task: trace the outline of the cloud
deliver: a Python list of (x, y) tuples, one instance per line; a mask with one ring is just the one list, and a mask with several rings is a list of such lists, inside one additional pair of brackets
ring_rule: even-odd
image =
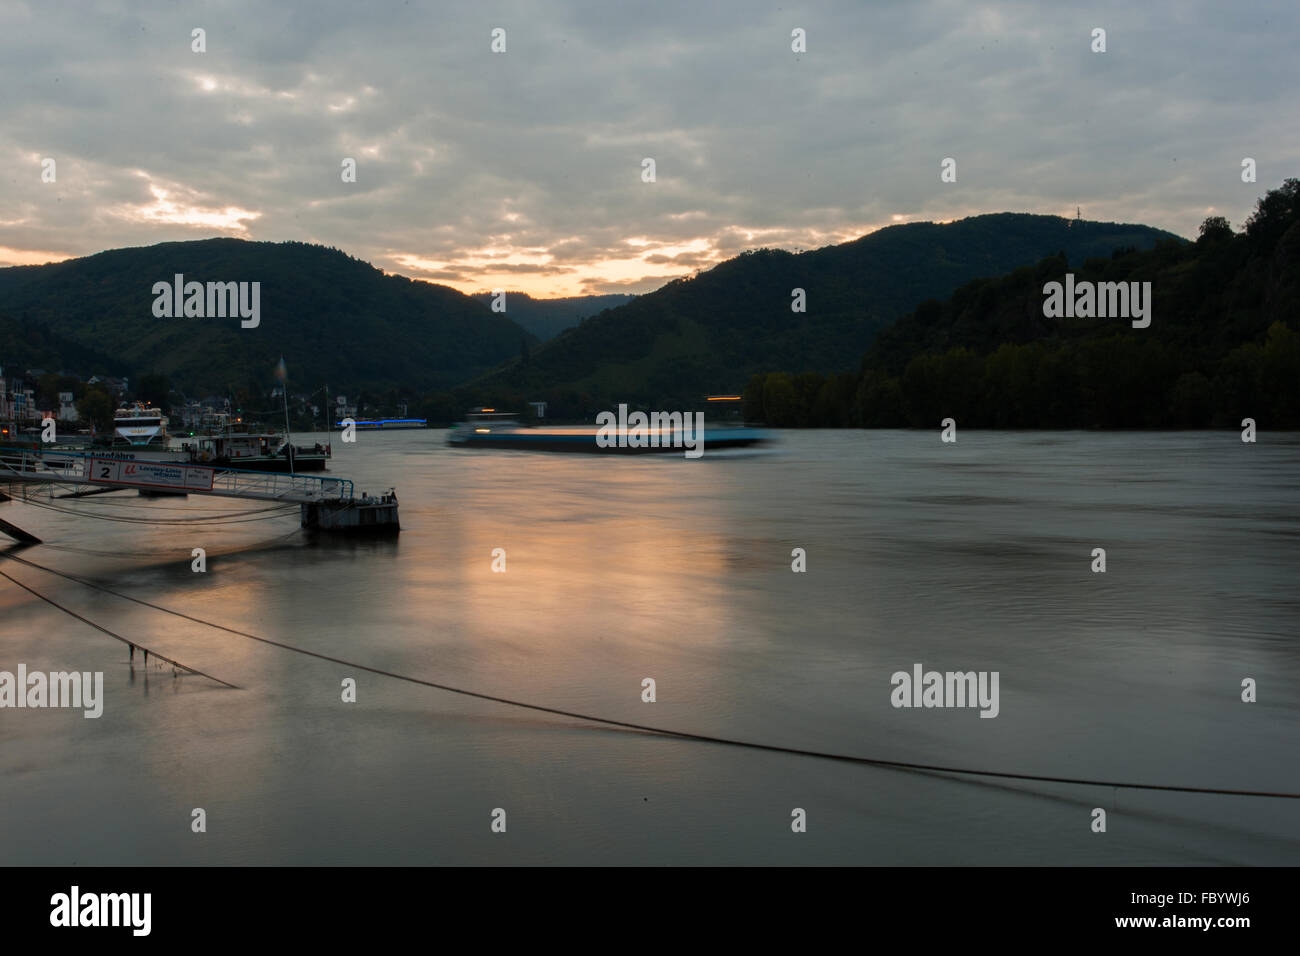
[[(212, 235), (322, 241), (386, 268), (476, 291), (507, 284), (535, 295), (575, 294), (590, 289), (636, 290), (758, 246), (812, 249), (897, 222), (1016, 210), (1148, 223), (1191, 236), (1210, 208), (1241, 224), (1262, 191), (1300, 170), (1300, 126), (1286, 122), (1298, 76), (1289, 41), (1300, 29), (1300, 8), (1246, 2), (1225, 18), (1174, 1), (1093, 4), (1086, 12), (1022, 2), (828, 3), (767, 9), (737, 0), (613, 5), (595, 0), (541, 6), (522, 0), (451, 6), (236, 2), (200, 9), (119, 0), (82, 8), (16, 3), (0, 8), (0, 162), (0, 242), (12, 260)], [(1240, 183), (1240, 160), (1258, 160), (1260, 183)], [(957, 159), (957, 183), (940, 183), (939, 161)], [(490, 29), (507, 29), (507, 52), (490, 52)], [(1091, 53), (1091, 29), (1107, 29), (1107, 53)], [(40, 181), (43, 157), (58, 160), (57, 182)], [(807, 30), (807, 53), (790, 51), (792, 28)], [(190, 30), (207, 31), (207, 53), (191, 52)], [(655, 159), (656, 182), (642, 182), (642, 159)], [(356, 182), (340, 178), (345, 158), (356, 160)]]
[(661, 265), (676, 265), (688, 268), (695, 268), (715, 264), (718, 260), (717, 255), (701, 253), (681, 253), (673, 256), (658, 254), (646, 256), (642, 260), (648, 264)]
[(107, 209), (108, 213), (131, 222), (184, 225), (201, 228), (206, 232), (218, 231), (233, 233), (247, 233), (247, 223), (260, 217), (261, 213), (230, 206), (222, 208), (202, 205), (200, 197), (192, 190), (176, 186), (164, 187), (152, 181), (148, 173), (138, 172), (139, 177), (149, 181), (147, 187), (152, 199), (147, 202), (124, 203)]
[(6, 266), (27, 265), (41, 265), (65, 260), (73, 257), (65, 253), (25, 249), (16, 249), (0, 246), (0, 265)]
[(611, 293), (640, 294), (654, 290), (675, 279), (681, 278), (682, 274), (657, 274), (622, 280), (606, 280), (590, 278), (582, 280), (579, 295), (591, 295)]

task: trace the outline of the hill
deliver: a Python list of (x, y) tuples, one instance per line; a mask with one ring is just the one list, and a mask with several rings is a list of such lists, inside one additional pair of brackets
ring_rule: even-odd
[[(302, 243), (211, 239), (114, 250), (58, 263), (0, 269), (0, 314), (25, 327), (41, 327), (48, 349), (61, 342), (116, 358), (119, 374), (162, 373), (175, 385), (195, 394), (268, 383), (281, 354), (286, 358), (293, 383), (305, 391), (327, 382), (335, 392), (401, 387), (420, 390), (450, 387), (498, 364), (536, 339), (515, 323), (450, 288), (387, 274), (336, 249)], [(260, 282), (260, 325), (243, 329), (238, 318), (156, 318), (154, 283), (172, 282), (176, 273), (198, 282)], [(81, 364), (88, 358), (49, 356), (47, 366)]]
[[(1162, 242), (1149, 251), (1123, 251), (1079, 261), (1054, 255), (1002, 277), (969, 282), (945, 301), (928, 300), (878, 336), (857, 370), (832, 376), (777, 373), (755, 376), (745, 390), (747, 416), (781, 426), (910, 426), (934, 428), (947, 416), (968, 427), (1088, 428), (1175, 427), (1239, 427), (1242, 418), (1254, 418), (1260, 428), (1300, 428), (1300, 179), (1291, 179), (1264, 197), (1240, 234), (1219, 216), (1205, 220), (1196, 243)], [(1048, 318), (1043, 311), (1049, 283), (1062, 282), (1071, 273), (1076, 288), (1083, 283), (1150, 283), (1150, 325), (1140, 329), (1124, 318)]]
[(45, 325), (33, 322), (23, 323), (11, 317), (0, 314), (0, 368), (5, 368), (10, 378), (32, 367), (52, 371), (68, 368), (85, 377), (114, 375), (123, 362), (102, 352), (75, 343), (53, 333)]
[[(596, 295), (539, 299), (522, 292), (507, 291), (505, 295), (506, 315), (541, 341), (549, 340), (564, 330), (579, 324), (589, 316), (631, 302), (636, 296), (623, 294)], [(480, 293), (470, 296), (490, 308), (494, 298), (493, 293)]]
[[(973, 217), (948, 224), (918, 223), (888, 227), (854, 241), (799, 254), (767, 249), (742, 254), (692, 278), (678, 279), (623, 306), (604, 311), (460, 391), (429, 403), (433, 408), (450, 403), (549, 401), (556, 416), (587, 417), (619, 400), (656, 408), (689, 407), (707, 393), (741, 388), (753, 373), (782, 367), (824, 372), (843, 367), (845, 355), (861, 354), (880, 330), (925, 299), (944, 296), (975, 277), (999, 275), (1062, 250), (1072, 260), (1109, 254), (1118, 247), (1149, 248), (1172, 234), (1144, 226), (1071, 220), (1050, 216), (1005, 213)], [(793, 289), (805, 290), (806, 312), (792, 312)]]

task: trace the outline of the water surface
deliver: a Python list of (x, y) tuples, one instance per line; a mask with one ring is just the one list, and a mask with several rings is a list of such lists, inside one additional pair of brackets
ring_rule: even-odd
[[(449, 449), (433, 431), (359, 434), (356, 446), (337, 442), (332, 471), (372, 493), (397, 485), (404, 532), (394, 541), (313, 540), (289, 513), (215, 526), (185, 522), (260, 509), (260, 503), (209, 498), (142, 500), (129, 491), (61, 504), (86, 517), (4, 503), (0, 515), (45, 539), (21, 556), (205, 620), (359, 663), (537, 704), (683, 730), (880, 758), (1048, 775), (1300, 792), (1298, 435), (1265, 434), (1248, 446), (1234, 432), (1137, 434), (963, 432), (954, 446), (925, 431), (785, 432), (775, 453), (605, 458)], [(452, 863), (1293, 864), (1300, 860), (1300, 802), (969, 779), (862, 767), (638, 734), (447, 694), (288, 652), (122, 600), (5, 560), (0, 569), (97, 623), (241, 687), (237, 691), (128, 660), (125, 647), (0, 579), (0, 669), (104, 671), (107, 703), (98, 721), (70, 711), (0, 710), (0, 864)], [(999, 671), (1001, 713), (890, 707), (890, 675), (920, 662), (928, 669)], [(1109, 812), (1107, 833), (1090, 832), (1093, 807)], [(193, 547), (207, 549), (207, 573), (190, 571)], [(790, 832), (794, 807), (807, 810), (808, 833)], [(1258, 681), (1258, 703), (1240, 701), (1244, 677)], [(190, 832), (194, 807), (207, 810), (207, 833)], [(357, 679), (357, 703), (341, 702), (341, 681)], [(1090, 572), (1095, 547), (1106, 549), (1108, 573)], [(792, 549), (806, 549), (807, 573), (791, 572)], [(506, 809), (507, 833), (491, 833), (491, 812)], [(656, 680), (657, 702), (641, 701), (645, 677)], [(506, 551), (506, 573), (492, 573), (495, 548)]]

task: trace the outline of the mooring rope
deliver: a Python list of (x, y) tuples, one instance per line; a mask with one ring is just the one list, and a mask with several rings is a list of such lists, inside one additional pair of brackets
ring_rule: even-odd
[(0, 551), (1, 556), (131, 602), (241, 637), (354, 669), (451, 693), (544, 713), (663, 736), (736, 747), (891, 769), (1108, 788), (1237, 796), (1300, 799), (1300, 793), (1138, 783), (994, 771), (873, 758), (776, 745), (670, 729), (555, 708), (457, 687), (349, 661), (246, 632), (152, 603), (75, 576)]
[[(55, 505), (24, 497), (21, 502), (31, 506), (73, 516), (123, 523), (154, 525), (180, 525), (189, 526), (205, 524), (222, 525), (274, 519), (298, 512), (298, 505), (279, 505), (242, 511), (220, 512), (213, 510), (202, 511), (198, 517), (180, 518), (163, 518), (125, 515), (119, 514), (113, 515)], [(205, 517), (201, 515), (215, 515), (215, 517)]]
[(185, 671), (206, 678), (231, 689), (240, 689), (234, 685), (151, 650), (138, 642), (127, 638), (66, 607), (0, 570), (0, 576), (73, 618), (131, 647), (139, 647), (147, 655), (151, 654), (157, 658)]

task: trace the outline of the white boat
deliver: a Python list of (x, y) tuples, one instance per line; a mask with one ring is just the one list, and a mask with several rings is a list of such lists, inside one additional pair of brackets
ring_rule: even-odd
[(114, 437), (133, 447), (150, 446), (167, 447), (168, 441), (167, 428), (168, 420), (162, 413), (160, 408), (148, 406), (141, 402), (137, 402), (132, 405), (119, 408), (114, 416)]

